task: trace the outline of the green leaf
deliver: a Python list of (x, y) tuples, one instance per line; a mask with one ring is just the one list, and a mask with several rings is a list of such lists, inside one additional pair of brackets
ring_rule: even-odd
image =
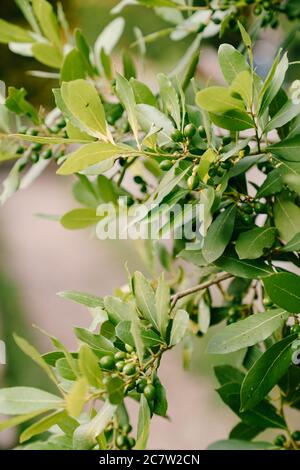
[(24, 30), (24, 29), (14, 25), (2, 19), (0, 19), (0, 43), (2, 43), (7, 44), (11, 42), (30, 43), (34, 42), (34, 40), (29, 31)]
[(51, 380), (56, 384), (57, 384), (57, 380), (55, 376), (55, 375), (36, 349), (31, 345), (24, 339), (15, 334), (13, 336), (15, 341), (19, 348), (37, 364), (41, 367)]
[(265, 340), (267, 338), (280, 327), (283, 326), (284, 321), (288, 318), (288, 314), (286, 311), (279, 309), (275, 309), (262, 313), (258, 313), (236, 323), (227, 326), (212, 338), (208, 345), (207, 352), (211, 354), (225, 354), (239, 350), (248, 347)]
[(300, 208), (295, 204), (284, 196), (285, 195), (280, 195), (276, 200), (274, 207), (274, 214), (275, 224), (280, 236), (284, 241), (288, 242), (296, 235), (300, 232)]
[(88, 450), (93, 448), (96, 444), (96, 437), (102, 433), (110, 421), (117, 407), (114, 405), (110, 404), (108, 400), (107, 400), (94, 418), (86, 424), (82, 424), (75, 430), (73, 438), (73, 445), (74, 449), (79, 450)]
[(210, 325), (211, 315), (210, 308), (209, 306), (203, 297), (201, 297), (198, 304), (198, 321), (199, 329), (201, 333), (206, 334), (208, 330)]
[(143, 450), (146, 448), (149, 436), (150, 426), (150, 411), (148, 403), (146, 398), (142, 395), (141, 395), (139, 411), (138, 417), (137, 436), (135, 450)]
[(141, 364), (142, 364), (144, 356), (145, 350), (144, 343), (142, 337), (142, 331), (141, 324), (140, 320), (137, 315), (134, 315), (131, 322), (131, 328), (130, 330), (133, 337), (134, 338), (135, 348), (137, 352), (138, 358)]
[(87, 74), (86, 66), (81, 53), (74, 47), (65, 57), (62, 65), (61, 76), (61, 82), (65, 82), (72, 81), (79, 79), (85, 79)]
[(281, 251), (285, 252), (300, 251), (300, 233), (298, 233), (283, 247)]
[(7, 429), (18, 426), (23, 423), (32, 419), (38, 416), (44, 412), (43, 410), (40, 410), (35, 412), (18, 416), (13, 416), (15, 417), (0, 422), (0, 432), (4, 431)]
[(84, 305), (90, 308), (95, 308), (99, 307), (102, 308), (104, 304), (102, 298), (89, 294), (80, 292), (70, 291), (64, 291), (57, 294), (58, 296), (72, 301), (79, 304)]
[(87, 396), (88, 388), (87, 384), (86, 379), (82, 377), (75, 382), (66, 398), (66, 408), (70, 416), (74, 418), (78, 418), (82, 412)]
[(104, 306), (109, 318), (113, 325), (117, 325), (120, 322), (125, 320), (130, 321), (132, 316), (133, 305), (122, 300), (116, 297), (110, 296), (106, 296), (104, 299)]
[(264, 430), (264, 429), (258, 426), (252, 425), (254, 426), (250, 426), (241, 421), (241, 422), (236, 425), (231, 431), (229, 435), (230, 440), (231, 439), (240, 439), (246, 441), (250, 441)]
[(87, 344), (93, 349), (98, 352), (102, 354), (102, 355), (113, 354), (115, 351), (114, 345), (108, 340), (104, 337), (94, 334), (87, 330), (83, 328), (76, 327), (74, 330), (76, 335), (78, 339)]
[(292, 273), (283, 272), (281, 273), (277, 273), (267, 277), (263, 280), (264, 284), (266, 290), (268, 295), (275, 304), (291, 313), (296, 313), (300, 311), (300, 276)]
[(62, 65), (63, 61), (63, 56), (60, 50), (54, 46), (50, 44), (44, 43), (34, 43), (32, 46), (32, 52), (35, 59), (43, 64), (56, 69), (60, 69)]
[(233, 82), (240, 72), (250, 70), (249, 66), (244, 56), (231, 45), (229, 44), (222, 44), (219, 49), (218, 54), (219, 61), (222, 72), (224, 77), (228, 84), (230, 84)]
[(19, 115), (26, 115), (32, 120), (35, 125), (39, 125), (39, 119), (38, 114), (34, 107), (26, 100), (27, 93), (24, 88), (18, 89), (14, 87), (8, 87), (8, 96), (5, 103), (6, 107), (11, 111)]
[(263, 115), (279, 91), (281, 87), (285, 77), (285, 75), (289, 65), (287, 54), (285, 54), (282, 58), (278, 64), (279, 56), (276, 58), (263, 87), (261, 91), (260, 97), (259, 116), (263, 116)]
[(28, 387), (14, 387), (10, 388), (2, 388), (0, 391), (0, 414), (15, 415), (33, 413), (39, 411), (44, 411), (62, 408), (64, 407), (64, 402), (62, 398), (39, 389)]
[(207, 234), (205, 238), (202, 253), (207, 262), (211, 263), (218, 259), (223, 253), (231, 238), (233, 232), (235, 221), (236, 209), (236, 205), (231, 205), (221, 212), (210, 226), (208, 230)]
[(274, 129), (277, 129), (282, 127), (300, 114), (300, 104), (295, 104), (290, 100), (288, 100), (279, 110), (272, 118), (268, 123), (264, 129), (263, 133), (267, 133)]
[(244, 72), (240, 72), (233, 82), (230, 88), (233, 93), (235, 94), (236, 93), (241, 96), (247, 108), (251, 109), (251, 108), (253, 101), (253, 94), (254, 90), (253, 81), (253, 74), (249, 71), (242, 71)]
[(214, 372), (218, 381), (220, 385), (225, 385), (225, 384), (234, 382), (239, 384), (241, 385), (243, 381), (245, 374), (241, 372), (241, 371), (234, 367), (229, 365), (221, 365), (219, 366), (215, 366), (214, 368)]
[(101, 50), (104, 50), (107, 55), (111, 55), (114, 48), (118, 42), (122, 34), (124, 29), (125, 23), (124, 19), (119, 17), (120, 18), (116, 18), (103, 29), (101, 33), (98, 37), (95, 43), (94, 49), (97, 65), (101, 70), (101, 65), (99, 61)]
[(244, 450), (246, 451), (265, 450), (274, 448), (274, 444), (267, 442), (259, 441), (255, 442), (251, 442), (242, 440), (234, 439), (230, 439), (228, 440), (221, 440), (214, 443), (210, 445), (207, 449), (208, 450)]
[(135, 98), (136, 103), (139, 104), (147, 104), (151, 106), (156, 107), (157, 105), (156, 99), (149, 87), (147, 85), (136, 79), (132, 78), (130, 81), (130, 84), (133, 90)]
[(243, 411), (248, 410), (254, 407), (263, 400), (265, 396), (269, 393), (287, 371), (291, 364), (292, 356), (293, 352), (291, 348), (291, 344), (297, 336), (295, 333), (274, 344), (259, 358), (248, 372), (242, 384), (241, 391), (241, 408)]
[(23, 443), (27, 441), (38, 434), (41, 434), (49, 430), (53, 426), (59, 424), (67, 416), (65, 411), (59, 411), (51, 414), (43, 418), (39, 421), (33, 424), (26, 429), (20, 436), (20, 443)]
[(81, 123), (83, 130), (94, 137), (106, 141), (111, 140), (111, 138), (105, 118), (105, 112), (99, 95), (94, 85), (82, 79), (80, 79), (70, 82), (63, 82), (61, 89), (61, 96), (70, 113)]
[(126, 78), (119, 74), (117, 74), (116, 79), (116, 92), (125, 108), (127, 113), (128, 120), (134, 135), (136, 142), (139, 147), (138, 129), (138, 125), (136, 113), (136, 103), (135, 98), (132, 87)]
[(280, 169), (277, 168), (268, 173), (267, 177), (263, 183), (259, 188), (256, 195), (258, 198), (261, 197), (269, 196), (277, 193), (282, 191), (283, 185), (282, 176), (280, 170)]
[(104, 217), (100, 216), (97, 216), (96, 209), (90, 208), (78, 208), (80, 209), (75, 209), (65, 214), (61, 217), (60, 222), (64, 228), (71, 230), (83, 229), (96, 224)]
[(162, 384), (161, 383), (157, 375), (154, 379), (153, 383), (156, 392), (154, 400), (154, 406), (153, 410), (155, 414), (161, 416), (165, 417), (167, 414), (168, 406), (168, 402), (166, 396), (166, 391)]
[[(65, 357), (61, 357), (63, 358), (60, 358), (56, 361), (55, 366), (57, 371), (61, 377), (68, 380), (75, 381), (76, 379), (76, 375), (70, 366), (66, 358)], [(75, 360), (74, 363), (76, 364)]]
[(158, 325), (159, 330), (163, 337), (165, 338), (167, 328), (169, 320), (170, 302), (170, 289), (167, 283), (164, 279), (164, 274), (162, 274), (159, 279), (155, 297)]
[(254, 121), (250, 115), (244, 111), (237, 109), (231, 109), (221, 114), (213, 113), (209, 113), (209, 117), (214, 124), (224, 129), (232, 131), (240, 131), (249, 129), (255, 127)]
[(79, 354), (79, 369), (90, 385), (97, 388), (103, 388), (102, 373), (98, 363), (98, 359), (92, 351), (87, 345), (83, 344), (80, 349)]
[(174, 127), (172, 122), (165, 114), (160, 111), (155, 107), (147, 104), (136, 104), (136, 110), (137, 118), (140, 125), (144, 132), (147, 133), (154, 129), (160, 132), (157, 132), (157, 141), (159, 145), (163, 145), (171, 141), (171, 135), (174, 131)]
[(112, 378), (109, 378), (109, 379), (106, 385), (107, 390), (109, 399), (109, 402), (114, 405), (118, 405), (123, 402), (125, 383), (120, 378), (116, 377)]
[(131, 55), (125, 50), (122, 55), (123, 71), (124, 77), (128, 80), (130, 80), (132, 78), (136, 78), (137, 74), (136, 67), (133, 60)]
[(173, 346), (179, 343), (183, 338), (185, 334), (188, 327), (189, 320), (189, 316), (187, 312), (185, 310), (179, 309), (178, 311), (177, 309), (173, 322), (170, 337), (170, 345)]
[(235, 248), (237, 252), (240, 259), (254, 259), (258, 258), (262, 256), (266, 248), (271, 248), (275, 240), (276, 233), (276, 229), (272, 227), (258, 227), (240, 234), (236, 242)]
[(83, 144), (87, 142), (87, 139), (77, 139), (58, 137), (35, 136), (33, 136), (22, 134), (10, 134), (10, 137), (22, 140), (23, 141), (31, 142), (35, 143), (39, 143), (47, 145), (63, 144), (65, 145), (78, 144), (82, 143)]
[(169, 114), (173, 119), (176, 125), (177, 129), (180, 129), (181, 120), (181, 116), (179, 100), (177, 93), (171, 82), (167, 76), (163, 74), (158, 74), (158, 81), (160, 89), (160, 95), (163, 104), (164, 112)]
[(129, 147), (121, 145), (121, 144), (117, 146), (107, 142), (96, 142), (94, 143), (88, 144), (80, 148), (76, 151), (68, 156), (66, 160), (57, 172), (57, 174), (64, 175), (68, 175), (79, 172), (104, 160), (114, 157), (116, 158), (121, 156), (126, 157), (130, 156), (134, 151)]
[(250, 279), (255, 279), (262, 278), (271, 274), (273, 270), (264, 261), (260, 260), (240, 260), (233, 251), (229, 250), (220, 258), (213, 263), (223, 270), (229, 273), (239, 277)]
[(128, 344), (134, 348), (135, 344), (134, 339), (131, 333), (131, 321), (121, 321), (116, 327), (116, 335), (123, 343)]
[(277, 143), (267, 147), (267, 150), (281, 159), (294, 162), (299, 162), (300, 160), (299, 156), (300, 138), (300, 134), (299, 134), (291, 138), (288, 138)]
[(136, 305), (144, 319), (148, 320), (159, 332), (158, 315), (156, 309), (155, 295), (152, 287), (147, 279), (143, 275), (143, 274), (137, 271), (134, 274), (132, 283), (133, 287), (134, 296), (135, 296)]
[(228, 111), (237, 110), (241, 112), (245, 109), (243, 102), (239, 99), (233, 97), (230, 90), (228, 88), (222, 87), (213, 86), (198, 92), (196, 96), (196, 102), (200, 108), (202, 108), (209, 112), (214, 113), (223, 114)]
[(245, 29), (243, 25), (239, 20), (238, 23), (238, 24), (242, 38), (243, 41), (246, 47), (246, 48), (251, 49), (252, 47), (252, 41), (250, 36)]
[(53, 10), (53, 8), (49, 2), (45, 0), (32, 0), (32, 4), (34, 12), (37, 18), (42, 31), (47, 39), (59, 48), (61, 48), (61, 41), (58, 23), (57, 19)]

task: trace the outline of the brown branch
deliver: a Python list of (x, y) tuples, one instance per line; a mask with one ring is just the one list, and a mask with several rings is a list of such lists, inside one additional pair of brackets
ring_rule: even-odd
[(231, 278), (235, 276), (232, 275), (227, 273), (214, 279), (209, 281), (204, 282), (200, 284), (185, 290), (177, 293), (172, 296), (171, 301), (171, 310), (173, 309), (178, 301), (179, 300), (184, 297), (197, 292), (201, 290), (205, 289), (213, 285), (218, 284), (223, 281)]

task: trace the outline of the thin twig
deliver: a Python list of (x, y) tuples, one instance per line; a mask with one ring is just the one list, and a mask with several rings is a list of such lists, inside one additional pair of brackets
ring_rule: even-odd
[(201, 290), (205, 289), (211, 286), (219, 283), (223, 281), (231, 278), (235, 276), (232, 275), (227, 273), (219, 277), (209, 281), (204, 282), (200, 284), (185, 290), (177, 293), (172, 296), (171, 309), (172, 310), (175, 306), (178, 301), (179, 300), (184, 297), (197, 292)]

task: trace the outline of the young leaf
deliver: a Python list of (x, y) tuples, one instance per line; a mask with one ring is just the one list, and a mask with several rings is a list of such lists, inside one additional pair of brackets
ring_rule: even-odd
[(82, 79), (79, 79), (71, 82), (63, 82), (61, 89), (61, 95), (65, 104), (71, 113), (81, 124), (86, 132), (94, 137), (107, 141), (111, 140), (105, 117), (105, 112), (99, 95), (96, 89), (93, 85)]
[(61, 217), (60, 222), (64, 228), (70, 230), (74, 230), (83, 229), (96, 224), (104, 217), (100, 216), (97, 216), (96, 209), (88, 208), (78, 208), (80, 209), (75, 209), (65, 214)]
[(0, 413), (8, 415), (21, 415), (41, 411), (41, 412), (54, 409), (64, 408), (64, 402), (62, 398), (39, 389), (28, 387), (14, 387), (10, 388), (2, 388), (0, 391)]
[(295, 274), (286, 272), (277, 273), (267, 277), (264, 280), (264, 286), (268, 295), (275, 304), (291, 313), (296, 313), (300, 311), (300, 276)]
[(266, 339), (276, 330), (283, 325), (284, 321), (288, 318), (288, 314), (286, 311), (279, 309), (275, 309), (262, 313), (258, 313), (236, 323), (227, 326), (212, 338), (208, 345), (207, 352), (213, 354), (225, 354), (239, 350), (253, 345)]
[(28, 356), (37, 364), (41, 367), (51, 380), (56, 384), (57, 384), (57, 380), (54, 373), (53, 372), (41, 356), (39, 352), (31, 345), (24, 339), (15, 334), (13, 336), (16, 343), (23, 352)]
[(183, 338), (186, 332), (188, 326), (189, 320), (189, 316), (187, 312), (185, 310), (179, 309), (176, 313), (173, 322), (170, 337), (170, 345), (174, 346), (175, 345), (179, 343)]
[(91, 385), (97, 388), (103, 388), (102, 374), (101, 370), (99, 366), (98, 359), (92, 351), (87, 345), (83, 344), (80, 349), (78, 358), (79, 364), (79, 369), (90, 385)]
[(104, 50), (107, 55), (111, 55), (111, 53), (118, 42), (123, 32), (125, 25), (124, 19), (119, 17), (120, 18), (116, 18), (103, 29), (101, 33), (98, 37), (95, 43), (94, 49), (96, 60), (97, 65), (101, 71), (100, 57), (101, 50)]
[(284, 241), (288, 242), (295, 236), (300, 232), (300, 208), (290, 200), (283, 195), (279, 195), (276, 200), (274, 207), (274, 214), (275, 224), (278, 230), (280, 236)]
[(85, 79), (87, 74), (86, 66), (81, 53), (74, 47), (65, 57), (62, 65), (61, 74), (61, 82), (65, 82), (72, 81), (79, 79)]
[(37, 18), (42, 31), (48, 40), (53, 43), (56, 47), (61, 48), (61, 41), (59, 29), (57, 19), (53, 10), (53, 8), (49, 2), (45, 0), (32, 0), (32, 4), (35, 15)]
[(68, 362), (65, 357), (61, 357), (55, 362), (55, 366), (57, 371), (61, 377), (68, 380), (75, 381), (76, 379), (76, 375), (70, 366)]
[(141, 395), (139, 411), (138, 419), (137, 436), (135, 450), (143, 450), (146, 448), (149, 435), (150, 427), (150, 411), (149, 406), (147, 400), (144, 395)]
[(207, 262), (211, 263), (218, 259), (223, 253), (231, 238), (233, 232), (235, 221), (236, 207), (235, 205), (231, 205), (218, 215), (218, 216), (209, 228), (206, 236), (204, 242), (202, 253)]
[(84, 305), (90, 308), (95, 308), (99, 307), (102, 308), (104, 304), (102, 298), (95, 296), (90, 294), (72, 291), (65, 291), (57, 294), (58, 296), (72, 301), (79, 304)]
[(29, 31), (24, 30), (24, 29), (7, 22), (6, 20), (0, 19), (0, 43), (2, 43), (6, 44), (11, 42), (30, 43), (34, 42), (34, 40)]
[(94, 334), (87, 330), (83, 328), (76, 327), (74, 330), (76, 335), (78, 339), (87, 344), (93, 349), (98, 352), (102, 355), (113, 354), (115, 350), (114, 346), (110, 341), (103, 337), (99, 335)]
[(27, 441), (38, 434), (41, 434), (49, 430), (53, 426), (59, 424), (67, 416), (65, 411), (59, 411), (51, 414), (43, 418), (39, 421), (35, 423), (30, 426), (24, 431), (22, 433), (20, 437), (20, 443), (23, 443)]
[(251, 70), (244, 56), (230, 44), (222, 44), (219, 49), (218, 53), (219, 63), (224, 77), (228, 84), (230, 84), (235, 80), (239, 73), (244, 71)]
[(62, 65), (63, 61), (63, 56), (60, 50), (54, 46), (50, 44), (46, 43), (34, 43), (32, 46), (32, 52), (35, 59), (43, 64), (55, 69), (60, 69)]
[(180, 129), (181, 120), (181, 116), (179, 100), (177, 93), (171, 82), (166, 75), (162, 74), (158, 74), (158, 81), (160, 89), (160, 94), (163, 104), (164, 112), (169, 114), (173, 119), (176, 125), (177, 129)]
[(8, 87), (8, 96), (5, 103), (6, 107), (11, 111), (19, 115), (24, 115), (28, 116), (32, 120), (35, 125), (39, 125), (39, 119), (38, 114), (34, 107), (26, 100), (27, 93), (24, 88), (18, 89), (14, 87)]
[(118, 405), (123, 402), (124, 394), (124, 388), (125, 386), (124, 381), (117, 377), (114, 377), (109, 379), (106, 385), (107, 390), (109, 399), (109, 402), (114, 405)]
[(148, 86), (142, 82), (136, 79), (132, 78), (130, 81), (130, 84), (133, 90), (135, 98), (136, 103), (139, 104), (147, 104), (151, 106), (156, 107), (157, 105), (156, 99), (152, 92)]
[(66, 398), (66, 408), (70, 416), (74, 418), (78, 418), (81, 413), (86, 400), (88, 389), (86, 379), (82, 377), (75, 382)]
[(128, 118), (129, 123), (133, 132), (137, 144), (139, 147), (138, 128), (138, 124), (136, 114), (136, 103), (134, 94), (131, 86), (127, 79), (121, 75), (117, 73), (116, 80), (116, 90), (118, 95), (126, 110)]
[(93, 448), (96, 444), (96, 437), (102, 433), (111, 419), (117, 407), (111, 404), (107, 400), (97, 414), (91, 421), (86, 424), (82, 424), (75, 430), (73, 438), (73, 448), (77, 450), (88, 450)]
[(117, 146), (107, 142), (97, 142), (85, 145), (70, 155), (69, 156), (57, 172), (57, 174), (64, 175), (68, 175), (79, 172), (100, 162), (114, 157), (116, 158), (120, 156), (127, 157), (131, 155), (133, 151), (130, 147), (121, 145)]
[(171, 135), (174, 131), (174, 127), (172, 121), (163, 113), (155, 107), (147, 104), (137, 104), (136, 109), (136, 113), (138, 121), (141, 127), (144, 132), (148, 133), (154, 128), (157, 132), (157, 140), (159, 145), (163, 145), (171, 141)]
[(133, 290), (135, 297), (136, 305), (143, 317), (143, 318), (147, 320), (159, 331), (159, 327), (158, 316), (156, 308), (155, 295), (152, 287), (147, 279), (139, 272), (135, 272), (133, 279)]
[(24, 423), (27, 421), (31, 420), (44, 412), (43, 410), (40, 410), (35, 412), (18, 416), (13, 416), (15, 417), (0, 422), (0, 432), (4, 431), (13, 427), (19, 426), (19, 425)]
[(262, 256), (266, 248), (271, 248), (275, 240), (276, 229), (272, 227), (258, 227), (240, 234), (237, 240), (235, 247), (236, 250), (240, 259), (254, 259), (258, 258)]
[(167, 283), (164, 279), (164, 275), (162, 274), (159, 279), (157, 289), (155, 295), (155, 299), (157, 315), (158, 324), (159, 330), (163, 337), (165, 337), (168, 323), (169, 319), (170, 301), (170, 289)]
[(254, 407), (263, 400), (265, 396), (269, 393), (287, 371), (290, 366), (293, 352), (291, 348), (291, 343), (296, 339), (297, 335), (291, 335), (272, 345), (254, 364), (247, 374), (242, 384), (241, 391), (241, 408), (243, 411), (248, 410)]

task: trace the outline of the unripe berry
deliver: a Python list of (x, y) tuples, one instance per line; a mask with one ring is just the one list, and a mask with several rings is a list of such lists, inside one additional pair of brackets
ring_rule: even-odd
[(175, 142), (182, 142), (184, 139), (184, 137), (180, 130), (175, 130), (171, 135), (171, 139)]
[(190, 139), (193, 138), (196, 133), (196, 126), (195, 128), (194, 124), (189, 124), (185, 126), (184, 131), (184, 136)]
[(170, 170), (172, 168), (173, 164), (171, 160), (164, 160), (160, 162), (160, 166), (161, 170), (166, 171)]
[(150, 401), (153, 400), (153, 399), (155, 395), (155, 388), (152, 384), (148, 384), (145, 388), (143, 392), (145, 397)]
[(199, 126), (198, 130), (199, 136), (203, 139), (207, 138), (206, 137), (206, 132), (204, 126)]
[(118, 361), (116, 364), (117, 371), (118, 369), (120, 372), (123, 371), (125, 363), (125, 362), (121, 360), (122, 361)]
[(131, 363), (127, 364), (126, 364), (123, 369), (124, 374), (130, 376), (134, 375), (136, 373), (137, 369), (135, 365)]
[(115, 362), (112, 356), (105, 356), (100, 359), (100, 365), (103, 369), (108, 370), (113, 370), (115, 367)]

